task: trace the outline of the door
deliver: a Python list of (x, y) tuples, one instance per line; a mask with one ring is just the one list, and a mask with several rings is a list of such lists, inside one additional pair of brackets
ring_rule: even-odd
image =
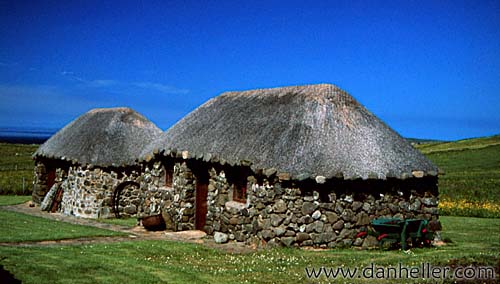
[(195, 211), (195, 229), (200, 230), (204, 230), (204, 227), (206, 223), (207, 209), (207, 200), (208, 186), (208, 182), (198, 181), (197, 180), (196, 186), (196, 190)]
[(56, 176), (56, 168), (50, 167), (48, 167), (47, 170), (47, 178), (46, 180), (47, 192), (51, 189), (55, 182)]

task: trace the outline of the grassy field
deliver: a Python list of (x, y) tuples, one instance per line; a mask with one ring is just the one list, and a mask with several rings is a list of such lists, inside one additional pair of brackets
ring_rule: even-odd
[(500, 136), (464, 140), (453, 142), (431, 143), (423, 144), (415, 146), (421, 151), (441, 169), (446, 173), (439, 177), (440, 205), (441, 214), (460, 216), (500, 217)]
[[(86, 245), (61, 245), (18, 247), (0, 246), (0, 264), (25, 283), (287, 283), (319, 283), (333, 281), (332, 275), (327, 279), (324, 275), (317, 279), (308, 279), (305, 270), (322, 267), (360, 269), (368, 267), (373, 263), (377, 267), (396, 267), (400, 264), (406, 267), (415, 267), (427, 262), (435, 266), (463, 266), (468, 265), (496, 267), (496, 274), (500, 273), (500, 239), (500, 219), (452, 217), (441, 217), (444, 228), (443, 237), (454, 242), (442, 247), (427, 249), (415, 249), (409, 253), (397, 251), (339, 249), (319, 251), (280, 248), (272, 250), (241, 254), (229, 253), (195, 244), (167, 241), (140, 241)], [(2, 232), (6, 239), (23, 240), (24, 231), (20, 226), (6, 232)], [(29, 227), (42, 228), (41, 219), (27, 216), (32, 219)], [(75, 229), (72, 225), (59, 227), (60, 234), (68, 234)], [(2, 216), (2, 221), (14, 218), (17, 223), (19, 216)], [(366, 279), (356, 278), (348, 282), (366, 282)], [(391, 283), (400, 283), (401, 279), (395, 279)], [(423, 283), (422, 278), (414, 282)], [(388, 283), (386, 279), (378, 283)]]
[(31, 157), (38, 147), (38, 145), (30, 145), (18, 144), (0, 143), (0, 194), (13, 194), (26, 195), (31, 194), (32, 188), (34, 163)]
[(50, 220), (39, 217), (35, 217), (24, 214), (0, 210), (0, 218), (2, 221), (2, 226), (0, 226), (0, 242), (38, 241), (45, 240), (57, 240), (91, 236), (120, 236), (125, 234), (118, 232), (106, 230), (88, 226), (76, 225)]
[(25, 195), (27, 196), (19, 195), (2, 195), (0, 199), (0, 206), (5, 205), (11, 205), (20, 204), (28, 201), (32, 199), (31, 195)]
[(130, 227), (135, 227), (133, 226), (137, 225), (137, 218), (121, 218), (119, 219), (115, 218), (112, 218), (108, 219), (98, 219), (97, 221), (104, 223), (123, 226)]

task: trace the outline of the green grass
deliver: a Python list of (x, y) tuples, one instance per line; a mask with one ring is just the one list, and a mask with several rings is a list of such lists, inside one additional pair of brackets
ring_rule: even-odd
[[(415, 249), (409, 254), (398, 251), (363, 251), (352, 249), (339, 249), (323, 251), (311, 251), (295, 249), (278, 249), (245, 254), (232, 254), (194, 244), (166, 241), (142, 241), (89, 245), (37, 247), (0, 247), (0, 253), (3, 257), (0, 263), (25, 283), (288, 283), (308, 283), (305, 274), (305, 267), (358, 267), (358, 269), (368, 266), (373, 262), (377, 266), (397, 266), (400, 262), (406, 266), (418, 266), (422, 263), (430, 263), (434, 265), (465, 265), (469, 264), (493, 266), (500, 267), (499, 255), (500, 247), (500, 219), (449, 217), (443, 217), (442, 221), (444, 228), (443, 237), (452, 239), (453, 243), (443, 247), (427, 249)], [(400, 283), (399, 279), (391, 283)]]
[[(34, 163), (31, 157), (38, 147), (38, 145), (10, 144), (11, 143), (0, 143), (0, 194), (12, 194), (25, 195), (31, 193), (32, 189)], [(24, 181), (24, 189), (23, 186), (23, 179)]]
[(7, 205), (12, 205), (24, 203), (32, 199), (32, 196), (30, 195), (4, 195), (6, 196), (1, 196), (0, 201), (0, 206)]
[(61, 222), (14, 212), (0, 210), (0, 218), (2, 221), (0, 228), (0, 242), (12, 242), (33, 241), (66, 239), (82, 237), (103, 236), (120, 236), (126, 234), (118, 232), (87, 226), (77, 225)]
[(114, 218), (109, 218), (111, 219), (97, 219), (97, 221), (104, 223), (123, 226), (130, 227), (134, 227), (136, 224), (137, 226), (137, 219), (135, 218), (122, 218), (118, 219)]
[(484, 148), (489, 146), (500, 145), (500, 134), (495, 136), (484, 137), (478, 138), (466, 139), (462, 140), (447, 142), (434, 142), (424, 143), (416, 146), (417, 148), (425, 154), (428, 154), (436, 152), (442, 152), (453, 151), (466, 150), (479, 149)]
[(448, 214), (466, 216), (491, 217), (500, 217), (500, 211), (498, 208), (500, 204), (500, 136), (464, 140), (455, 142), (431, 143), (418, 145), (417, 148), (421, 151), (441, 169), (446, 173), (439, 177), (439, 183), (440, 199), (448, 204), (454, 203), (461, 204), (468, 203), (473, 205), (457, 206), (453, 208), (445, 207), (441, 208), (442, 214)]

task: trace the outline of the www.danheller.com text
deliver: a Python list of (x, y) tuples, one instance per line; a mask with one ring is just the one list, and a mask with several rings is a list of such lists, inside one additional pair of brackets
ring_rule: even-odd
[(356, 278), (365, 279), (455, 279), (459, 280), (482, 279), (496, 279), (495, 271), (494, 267), (488, 266), (456, 266), (452, 267), (446, 266), (434, 266), (429, 263), (423, 263), (413, 266), (406, 266), (400, 263), (396, 266), (380, 266), (373, 263), (369, 265), (361, 268), (355, 267), (305, 267), (306, 277), (310, 279), (328, 278), (329, 279), (352, 279)]

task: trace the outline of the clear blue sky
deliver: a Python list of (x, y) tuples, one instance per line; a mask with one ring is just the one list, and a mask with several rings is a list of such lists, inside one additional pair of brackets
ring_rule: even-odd
[(199, 105), (224, 91), (318, 83), (333, 83), (346, 90), (375, 114), (404, 136), (421, 138), (456, 139), (496, 134), (500, 133), (500, 1), (288, 1), (8, 1), (0, 0), (0, 126), (61, 127), (84, 112), (95, 107), (129, 106), (144, 114), (161, 128), (166, 129)]

